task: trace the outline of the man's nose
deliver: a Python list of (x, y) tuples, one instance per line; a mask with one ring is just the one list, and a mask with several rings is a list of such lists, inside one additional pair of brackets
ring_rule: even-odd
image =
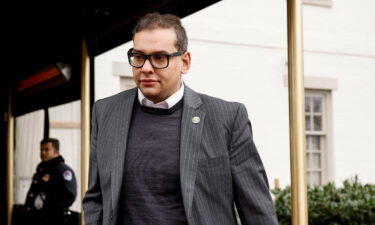
[(144, 64), (141, 69), (143, 73), (152, 73), (153, 71), (153, 67), (150, 61), (150, 59), (146, 59), (145, 63)]

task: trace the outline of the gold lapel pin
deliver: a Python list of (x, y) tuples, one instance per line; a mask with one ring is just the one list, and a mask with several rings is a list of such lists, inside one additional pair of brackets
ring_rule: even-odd
[(50, 178), (50, 175), (49, 174), (45, 174), (42, 178), (42, 179), (44, 182), (48, 182)]
[(196, 124), (200, 122), (200, 118), (196, 116), (192, 118), (192, 122)]

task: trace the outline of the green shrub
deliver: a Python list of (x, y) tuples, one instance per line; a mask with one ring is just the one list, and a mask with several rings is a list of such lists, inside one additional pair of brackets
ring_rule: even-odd
[[(337, 188), (332, 182), (326, 185), (313, 187), (308, 188), (308, 207), (309, 225), (375, 225), (375, 185), (367, 184), (364, 185), (359, 182), (357, 176), (353, 179), (345, 180), (342, 187)], [(275, 205), (280, 225), (287, 225), (291, 224), (291, 198), (290, 187), (286, 187), (285, 189), (276, 189), (272, 191), (275, 197)]]

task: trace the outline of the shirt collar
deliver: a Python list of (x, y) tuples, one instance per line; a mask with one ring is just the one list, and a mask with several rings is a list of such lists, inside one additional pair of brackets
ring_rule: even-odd
[(167, 109), (171, 108), (183, 98), (184, 90), (184, 83), (182, 82), (179, 90), (165, 100), (156, 104), (146, 98), (143, 94), (139, 88), (138, 89), (138, 97), (140, 104), (148, 107), (157, 108)]

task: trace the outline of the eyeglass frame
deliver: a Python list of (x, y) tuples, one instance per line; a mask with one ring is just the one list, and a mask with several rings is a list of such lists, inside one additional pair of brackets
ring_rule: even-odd
[[(142, 65), (140, 66), (136, 66), (132, 65), (131, 59), (130, 59), (132, 54), (134, 54), (132, 51), (135, 49), (131, 48), (130, 48), (127, 53), (129, 63), (132, 67), (137, 68), (142, 68), (148, 59), (153, 68), (160, 69), (164, 69), (168, 67), (169, 66), (170, 58), (171, 57), (179, 56), (183, 55), (186, 51), (187, 50), (175, 52), (170, 54), (162, 53), (157, 53), (146, 55), (148, 54), (139, 53), (135, 53), (138, 54), (139, 54), (145, 57), (145, 59)], [(150, 57), (156, 55), (160, 55), (167, 56), (167, 65), (164, 67), (159, 68), (159, 67), (154, 66)]]

